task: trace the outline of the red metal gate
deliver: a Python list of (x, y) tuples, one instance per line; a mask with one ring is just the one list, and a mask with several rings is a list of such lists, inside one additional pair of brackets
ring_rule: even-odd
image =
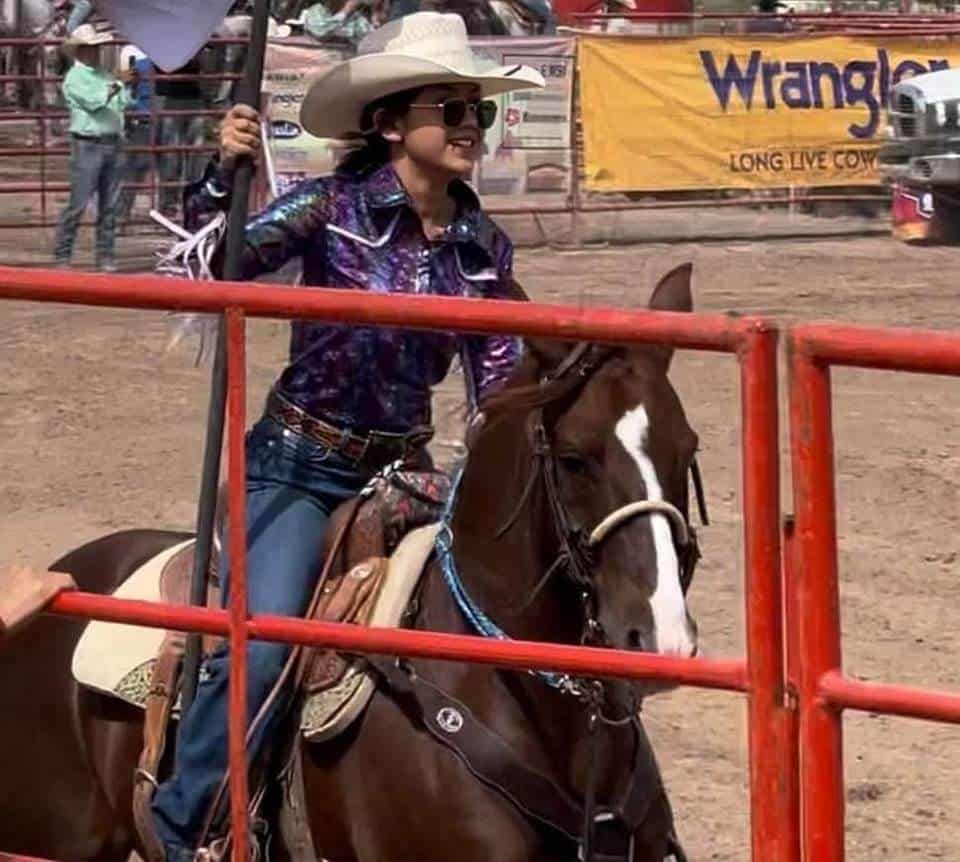
[(796, 523), (795, 550), (788, 547), (787, 592), (791, 637), (791, 681), (798, 693), (803, 862), (842, 862), (844, 855), (844, 791), (842, 746), (842, 710), (846, 708), (960, 723), (960, 695), (887, 684), (868, 683), (843, 676), (842, 664), (830, 367), (836, 365), (960, 376), (960, 336), (933, 331), (845, 326), (826, 323), (796, 326), (788, 335), (791, 445)]
[[(785, 704), (783, 636), (780, 575), (778, 411), (775, 328), (758, 319), (701, 315), (578, 309), (564, 306), (525, 305), (519, 315), (516, 303), (500, 301), (370, 295), (346, 291), (222, 283), (197, 283), (148, 276), (120, 279), (96, 275), (0, 268), (0, 298), (137, 308), (226, 312), (229, 349), (228, 455), (231, 553), (234, 570), (229, 612), (175, 607), (78, 593), (62, 594), (50, 608), (59, 614), (228, 635), (233, 653), (230, 682), (231, 809), (237, 858), (247, 858), (247, 773), (244, 754), (246, 667), (245, 643), (251, 638), (333, 647), (356, 653), (394, 654), (478, 662), (516, 668), (542, 668), (593, 676), (660, 679), (686, 685), (745, 692), (748, 705), (753, 858), (759, 862), (796, 860), (795, 787), (788, 758), (791, 715)], [(747, 655), (745, 660), (684, 659), (622, 651), (525, 642), (503, 642), (445, 634), (362, 627), (265, 616), (248, 617), (245, 592), (244, 490), (245, 317), (304, 317), (331, 321), (479, 333), (502, 333), (629, 344), (654, 343), (735, 354), (740, 366), (742, 414), (742, 457)]]

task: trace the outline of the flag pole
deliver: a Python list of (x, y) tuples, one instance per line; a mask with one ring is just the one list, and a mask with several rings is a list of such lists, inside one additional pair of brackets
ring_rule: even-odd
[[(222, 314), (218, 322), (207, 422), (200, 495), (196, 523), (196, 542), (189, 603), (202, 606), (206, 603), (224, 428), (227, 386), (225, 321)], [(239, 161), (235, 172), (226, 238), (223, 277), (229, 281), (239, 280), (254, 163), (245, 158)], [(244, 76), (237, 90), (235, 102), (259, 109), (268, 28), (269, 0), (256, 0)], [(181, 714), (185, 715), (196, 696), (201, 650), (201, 634), (189, 633), (187, 637), (182, 682)]]

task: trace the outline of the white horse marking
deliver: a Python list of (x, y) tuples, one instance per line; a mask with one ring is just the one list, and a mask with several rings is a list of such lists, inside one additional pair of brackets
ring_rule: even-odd
[[(680, 582), (679, 562), (674, 544), (669, 522), (663, 514), (650, 514), (649, 519), (654, 541), (657, 577), (656, 588), (650, 600), (654, 621), (658, 653), (686, 656), (694, 654), (696, 646)], [(662, 489), (653, 463), (645, 450), (650, 424), (648, 415), (643, 404), (625, 413), (615, 426), (615, 435), (637, 465), (646, 488), (648, 500), (663, 500)]]

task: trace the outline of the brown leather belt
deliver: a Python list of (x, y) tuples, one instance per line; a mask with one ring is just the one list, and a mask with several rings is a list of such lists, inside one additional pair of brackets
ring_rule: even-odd
[(427, 444), (435, 434), (432, 426), (419, 426), (406, 433), (370, 432), (365, 435), (355, 434), (345, 429), (341, 429), (310, 414), (272, 389), (267, 399), (266, 414), (284, 427), (356, 462), (380, 466), (399, 460), (404, 460)]

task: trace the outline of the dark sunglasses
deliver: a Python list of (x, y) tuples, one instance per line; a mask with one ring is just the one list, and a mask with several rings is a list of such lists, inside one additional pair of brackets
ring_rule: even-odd
[(445, 126), (453, 128), (459, 127), (466, 119), (468, 108), (475, 114), (478, 127), (483, 130), (491, 128), (495, 121), (497, 114), (497, 104), (492, 100), (468, 100), (461, 98), (451, 98), (439, 103), (431, 104), (414, 103), (409, 106), (413, 108), (427, 108), (440, 109), (442, 113), (442, 119)]

